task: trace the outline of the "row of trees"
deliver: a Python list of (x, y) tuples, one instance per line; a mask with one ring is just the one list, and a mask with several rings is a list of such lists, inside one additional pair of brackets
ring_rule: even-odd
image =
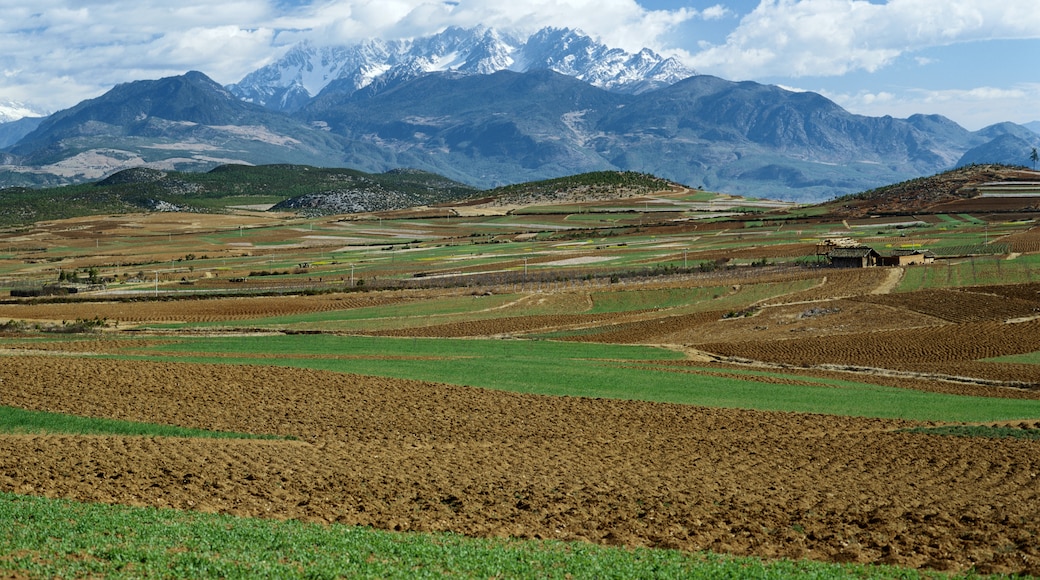
[(104, 281), (100, 278), (99, 271), (95, 268), (87, 268), (80, 270), (59, 270), (58, 282), (79, 283), (100, 284)]

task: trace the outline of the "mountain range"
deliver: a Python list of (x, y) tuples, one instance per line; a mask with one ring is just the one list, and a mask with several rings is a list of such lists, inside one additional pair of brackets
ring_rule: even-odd
[(243, 100), (281, 111), (297, 111), (325, 89), (344, 97), (372, 85), (402, 82), (433, 72), (452, 71), (465, 74), (489, 74), (504, 70), (519, 72), (551, 70), (610, 91), (636, 94), (669, 85), (695, 73), (673, 58), (665, 58), (648, 49), (632, 54), (616, 48), (610, 48), (575, 30), (546, 28), (526, 38), (484, 27), (468, 29), (450, 27), (442, 33), (413, 40), (386, 41), (374, 39), (346, 46), (317, 46), (304, 41), (292, 47), (280, 59), (251, 73), (228, 89)]
[(573, 30), (546, 29), (524, 40), (484, 28), (450, 29), (434, 37), (405, 42), (370, 41), (347, 47), (295, 46), (275, 62), (224, 88), (200, 72), (118, 85), (105, 94), (19, 128), (0, 152), (0, 186), (53, 184), (97, 179), (122, 168), (144, 165), (160, 169), (205, 170), (221, 164), (287, 163), (353, 168), (375, 174), (398, 168), (422, 169), (480, 188), (602, 170), (627, 170), (649, 173), (688, 185), (754, 197), (817, 201), (939, 172), (964, 163), (997, 162), (1028, 165), (1031, 149), (1040, 145), (1040, 135), (1026, 127), (1006, 122), (972, 132), (939, 115), (915, 115), (905, 119), (854, 115), (820, 95), (751, 82), (735, 82), (690, 72), (674, 61), (645, 50), (634, 55), (604, 46)]

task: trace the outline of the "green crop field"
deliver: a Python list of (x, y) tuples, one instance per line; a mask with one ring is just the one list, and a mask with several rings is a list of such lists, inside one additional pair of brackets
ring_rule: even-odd
[(148, 424), (114, 420), (82, 417), (71, 415), (38, 411), (29, 411), (17, 408), (0, 406), (0, 433), (19, 434), (87, 434), (133, 436), (176, 437), (245, 438), (259, 438), (263, 439), (276, 438), (272, 436), (206, 431), (168, 425)]
[[(681, 353), (653, 347), (586, 344), (544, 341), (508, 341), (384, 338), (298, 335), (189, 339), (138, 350), (135, 359), (212, 363), (265, 364), (439, 382), (544, 395), (644, 400), (695, 405), (933, 421), (980, 422), (1040, 418), (1040, 401), (957, 396), (827, 379), (807, 379), (814, 385), (757, 383), (755, 373), (745, 373), (746, 379), (726, 378), (654, 365), (655, 361), (679, 360)], [(778, 372), (756, 374), (763, 377), (779, 377), (805, 384), (807, 378)]]
[(1000, 362), (1015, 363), (1040, 365), (1040, 352), (1034, 352), (1025, 354), (993, 358), (991, 359), (985, 359), (995, 362)]
[(1037, 256), (1021, 257), (1009, 260), (1004, 257), (991, 257), (983, 256), (938, 262), (930, 265), (914, 266), (906, 269), (896, 291), (905, 292), (933, 288), (950, 288), (983, 285), (1033, 282), (1040, 281), (1040, 274), (1037, 270)]
[(0, 571), (8, 570), (16, 577), (51, 578), (336, 578), (684, 578), (730, 578), (765, 579), (790, 577), (847, 578), (936, 578), (896, 567), (828, 564), (809, 561), (773, 561), (664, 550), (612, 548), (574, 542), (471, 538), (448, 534), (402, 534), (357, 527), (255, 519), (161, 509), (88, 504), (0, 493), (0, 520), (7, 523), (0, 535)]

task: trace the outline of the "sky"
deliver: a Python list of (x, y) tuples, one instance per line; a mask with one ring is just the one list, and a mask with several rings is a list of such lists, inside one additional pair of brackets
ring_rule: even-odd
[(0, 0), (0, 102), (24, 103), (50, 113), (100, 95), (118, 83), (159, 78), (198, 69), (223, 85), (237, 82), (248, 73), (278, 58), (290, 45), (305, 39), (318, 44), (344, 44), (367, 38), (398, 39), (429, 35), (452, 25), (467, 27), (479, 25), (528, 33), (547, 26), (576, 28), (608, 45), (635, 52), (645, 47), (679, 59), (698, 72), (736, 81), (748, 80), (821, 93), (853, 113), (904, 118), (917, 113), (944, 115), (972, 131), (1003, 121), (1022, 123), (1040, 120), (1040, 4), (1035, 0), (539, 0), (506, 3), (499, 0), (221, 0), (32, 0)]

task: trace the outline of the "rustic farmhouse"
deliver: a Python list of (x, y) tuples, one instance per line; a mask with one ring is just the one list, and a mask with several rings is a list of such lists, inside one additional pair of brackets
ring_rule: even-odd
[(874, 266), (878, 265), (881, 256), (874, 250), (868, 247), (858, 246), (860, 247), (837, 247), (830, 249), (827, 255), (832, 266), (836, 267), (853, 268), (858, 268)]
[(915, 249), (904, 249), (894, 250), (883, 255), (869, 247), (863, 246), (853, 247), (834, 247), (829, 249), (826, 254), (832, 266), (848, 268), (859, 268), (877, 266), (905, 266), (919, 264), (926, 264), (934, 262), (936, 256), (931, 251)]
[(933, 263), (935, 259), (935, 254), (931, 251), (915, 249), (903, 249), (893, 251), (887, 255), (881, 256), (880, 265), (887, 266), (902, 266)]

